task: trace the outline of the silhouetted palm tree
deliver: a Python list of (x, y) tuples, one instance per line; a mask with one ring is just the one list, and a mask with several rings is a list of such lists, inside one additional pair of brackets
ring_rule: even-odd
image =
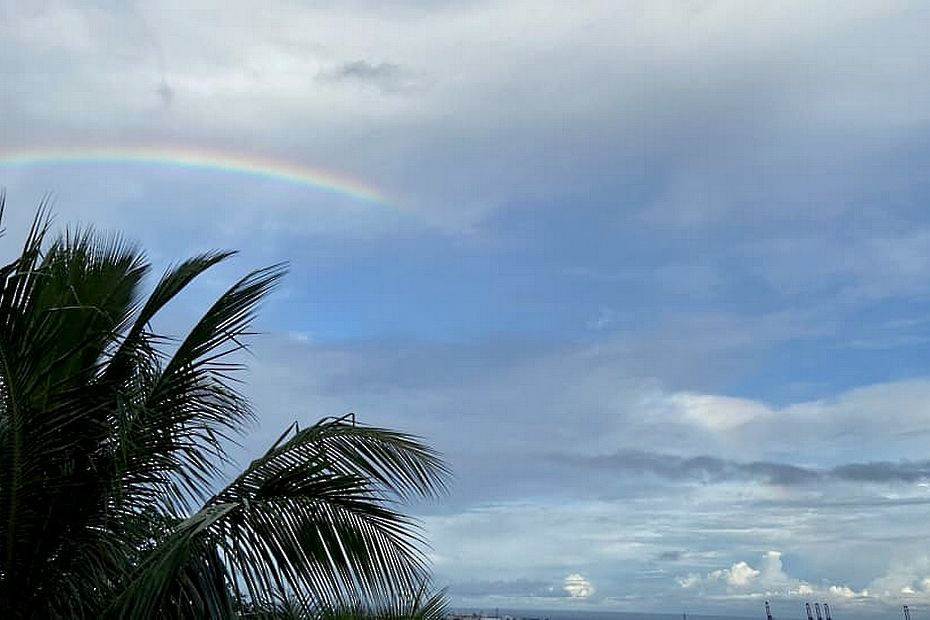
[(42, 207), (17, 258), (0, 269), (0, 617), (169, 617), (226, 618), (294, 596), (321, 609), (389, 606), (420, 591), (428, 576), (418, 524), (397, 510), (403, 500), (442, 493), (448, 472), (435, 452), (407, 434), (355, 424), (354, 420), (327, 418), (305, 428), (292, 427), (264, 454), (222, 489), (218, 477), (228, 460), (226, 446), (254, 417), (248, 401), (237, 391), (237, 365), (230, 355), (242, 349), (257, 305), (285, 274), (282, 264), (251, 272), (229, 288), (204, 312), (185, 337), (176, 341), (152, 332), (151, 320), (199, 275), (230, 256), (228, 252), (212, 252), (184, 260), (165, 273), (146, 297), (141, 291), (150, 266), (139, 249), (118, 238), (87, 230), (69, 231), (49, 241), (49, 217)]

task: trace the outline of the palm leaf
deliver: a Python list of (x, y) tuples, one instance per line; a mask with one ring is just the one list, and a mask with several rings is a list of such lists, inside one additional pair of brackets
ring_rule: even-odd
[[(240, 366), (225, 361), (227, 357), (243, 348), (242, 337), (248, 334), (256, 306), (275, 285), (285, 271), (283, 264), (249, 273), (227, 290), (198, 321), (161, 369), (155, 360), (147, 371), (152, 375), (145, 381), (141, 401), (126, 409), (127, 413), (122, 422), (120, 444), (127, 447), (119, 452), (130, 456), (119, 464), (127, 485), (143, 494), (145, 502), (152, 499), (147, 493), (158, 488), (157, 500), (165, 510), (181, 514), (209, 495), (221, 463), (226, 461), (225, 445), (253, 416), (250, 405), (235, 388), (235, 380), (230, 374)], [(183, 276), (169, 277), (169, 285), (222, 260), (225, 255), (206, 255), (198, 262), (187, 265)]]
[[(308, 597), (319, 604), (340, 607), (358, 602), (385, 603), (415, 590), (428, 576), (423, 542), (416, 523), (393, 508), (392, 501), (415, 496), (432, 496), (444, 489), (447, 472), (434, 453), (410, 436), (383, 429), (355, 425), (330, 419), (298, 432), (254, 461), (234, 482), (207, 502), (203, 509), (185, 522), (176, 535), (152, 557), (177, 558), (191, 549), (216, 544), (227, 566), (227, 582), (238, 594), (240, 601), (263, 601), (272, 592), (290, 592)], [(162, 571), (180, 571), (185, 564), (153, 559), (141, 572), (123, 598), (125, 613), (143, 613), (145, 602), (167, 591), (147, 584), (173, 580)], [(347, 457), (350, 444), (362, 449), (366, 455), (362, 460)], [(194, 527), (219, 511), (223, 513), (203, 528)], [(365, 473), (379, 471), (378, 477)]]
[[(110, 433), (106, 391), (94, 384), (103, 354), (132, 310), (135, 290), (146, 269), (139, 252), (116, 237), (99, 238), (90, 231), (69, 231), (54, 241), (45, 252), (41, 250), (50, 222), (46, 210), (39, 211), (20, 257), (0, 270), (0, 380), (3, 407), (0, 425), (0, 467), (6, 475), (0, 483), (0, 501), (6, 520), (5, 538), (1, 543), (6, 604), (14, 604), (29, 596), (49, 600), (70, 596), (68, 605), (82, 610), (95, 595), (93, 588), (80, 586), (93, 578), (91, 570), (104, 574), (114, 566), (105, 540), (90, 545), (89, 539), (98, 538), (98, 529), (92, 526), (107, 484), (97, 468), (97, 450)], [(51, 572), (45, 564), (52, 557), (75, 591), (50, 585)]]

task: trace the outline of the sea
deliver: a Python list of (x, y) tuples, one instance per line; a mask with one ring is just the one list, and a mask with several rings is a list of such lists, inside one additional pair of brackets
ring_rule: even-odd
[[(476, 614), (484, 618), (511, 618), (515, 620), (682, 620), (683, 614), (632, 612), (601, 612), (554, 610), (519, 610), (502, 608), (498, 610), (455, 610), (454, 614)], [(687, 620), (759, 620), (759, 617), (751, 618), (744, 616), (726, 615), (728, 616), (712, 615), (687, 614)], [(764, 613), (760, 620), (765, 620)]]
[[(683, 613), (613, 612), (605, 612), (554, 610), (486, 609), (456, 609), (452, 612), (463, 616), (474, 614), (484, 618), (510, 618), (516, 620), (682, 620)], [(860, 611), (847, 613), (835, 609), (832, 614), (833, 620), (902, 620), (903, 612), (892, 610), (881, 612), (864, 614)], [(765, 620), (765, 613), (761, 610), (753, 615), (715, 615), (686, 613), (687, 620)], [(783, 610), (773, 610), (773, 620), (806, 620), (806, 615), (800, 609), (788, 611)], [(930, 611), (922, 610), (916, 614), (912, 607), (911, 614), (912, 620), (924, 620), (930, 617)]]

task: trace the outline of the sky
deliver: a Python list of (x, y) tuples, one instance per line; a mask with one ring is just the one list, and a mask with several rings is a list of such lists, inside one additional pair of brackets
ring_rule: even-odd
[(416, 433), (444, 453), (456, 475), (449, 497), (411, 507), (427, 531), (436, 578), (460, 606), (759, 613), (765, 599), (793, 612), (803, 600), (829, 601), (836, 612), (877, 617), (907, 602), (915, 611), (930, 608), (930, 42), (930, 4), (904, 1), (551, 0), (253, 1), (0, 0), (0, 184), (7, 192), (5, 255), (10, 254), (41, 198), (51, 192), (58, 223), (89, 223), (139, 241), (158, 268), (207, 248), (238, 248), (240, 256), (202, 280), (174, 311), (177, 328), (246, 269), (288, 260), (291, 274), (262, 310), (246, 385), (262, 417), (245, 442), (245, 453), (260, 453), (290, 422), (355, 411), (362, 421)]

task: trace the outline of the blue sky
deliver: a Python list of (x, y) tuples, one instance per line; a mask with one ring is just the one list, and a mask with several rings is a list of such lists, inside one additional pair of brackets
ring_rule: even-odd
[(286, 259), (292, 266), (286, 283), (264, 308), (248, 385), (263, 417), (245, 451), (259, 451), (291, 420), (356, 411), (363, 420), (420, 433), (447, 455), (458, 479), (449, 499), (414, 508), (431, 535), (436, 576), (462, 605), (757, 612), (766, 597), (792, 610), (803, 599), (829, 600), (837, 611), (874, 615), (898, 604), (930, 607), (930, 227), (930, 8), (918, 2), (583, 1), (341, 3), (220, 1), (90, 2), (0, 0), (0, 151), (158, 144), (280, 160), (340, 173), (391, 197), (379, 206), (267, 178), (131, 162), (0, 166), (8, 197), (8, 240), (17, 238), (44, 192), (54, 192), (59, 222), (91, 222), (141, 241), (158, 265), (206, 248), (238, 248), (238, 260), (205, 280), (175, 314), (173, 329), (242, 270)]

